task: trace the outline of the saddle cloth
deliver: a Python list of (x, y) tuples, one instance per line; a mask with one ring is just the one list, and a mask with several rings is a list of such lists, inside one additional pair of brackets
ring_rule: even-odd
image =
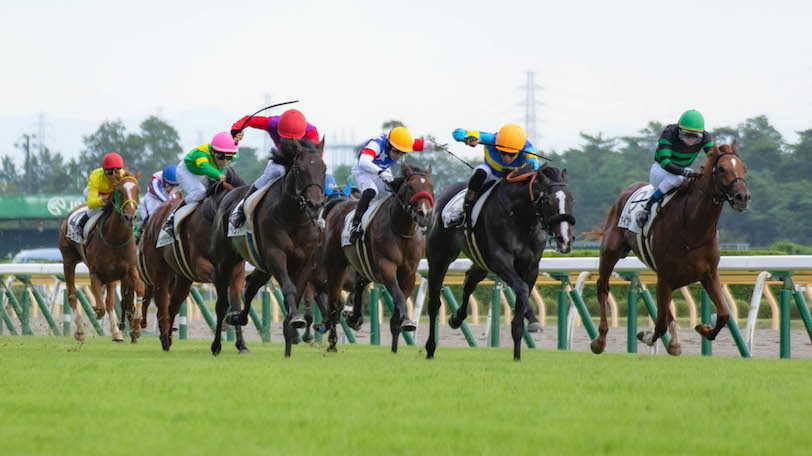
[[(371, 203), (366, 213), (362, 216), (361, 225), (362, 232), (366, 232), (368, 226), (383, 203), (391, 197), (391, 195), (384, 196), (385, 197)], [(355, 213), (355, 209), (347, 214), (344, 221), (344, 225), (341, 234), (341, 246), (347, 246), (351, 245), (350, 240), (352, 221)], [(364, 236), (359, 240), (363, 241)]]
[[(452, 226), (461, 226), (460, 223), (464, 215), (464, 197), (467, 189), (463, 189), (451, 198), (451, 200), (445, 206), (441, 214), (444, 228), (449, 228)], [(472, 217), (473, 221), (472, 226), (475, 226), (484, 205), (493, 190), (500, 181), (497, 181), (477, 199), (472, 210)]]
[[(239, 203), (235, 205), (229, 218), (227, 234), (228, 237), (236, 237), (241, 236), (253, 231), (253, 213), (259, 202), (269, 189), (279, 178), (272, 180), (264, 186), (258, 189), (248, 197), (242, 199)], [(239, 227), (235, 227), (232, 222), (232, 217), (238, 210), (242, 205), (245, 216), (245, 222)]]
[(168, 232), (162, 227), (157, 240), (156, 247), (162, 247), (171, 244), (176, 238), (179, 239), (179, 227), (182, 221), (190, 215), (200, 203), (196, 202), (194, 203), (187, 204), (173, 212), (169, 217), (173, 221), (174, 235)]
[(78, 224), (79, 220), (85, 212), (85, 206), (80, 209), (75, 211), (69, 215), (67, 223), (67, 229), (66, 236), (75, 242), (80, 244), (84, 244), (85, 240), (94, 226), (102, 215), (101, 211), (89, 218), (85, 225), (83, 233), (79, 231)]
[(676, 192), (674, 191), (668, 193), (660, 202), (656, 202), (652, 207), (649, 219), (645, 226), (641, 228), (637, 224), (636, 220), (637, 214), (643, 210), (646, 202), (655, 189), (652, 185), (645, 185), (633, 193), (624, 206), (618, 222), (618, 226), (627, 229), (636, 234), (636, 240), (641, 256), (641, 260), (654, 271), (656, 271), (656, 265), (652, 253), (652, 238), (649, 234), (651, 228), (660, 208), (665, 206), (672, 198)]

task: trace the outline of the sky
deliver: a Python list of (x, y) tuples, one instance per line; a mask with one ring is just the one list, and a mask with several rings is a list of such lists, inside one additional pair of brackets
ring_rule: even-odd
[[(158, 114), (178, 129), (185, 149), (189, 149), (265, 105), (266, 95), (274, 102), (298, 99), (297, 107), (325, 135), (327, 144), (342, 140), (359, 142), (380, 133), (380, 124), (387, 119), (402, 119), (416, 136), (431, 134), (448, 143), (454, 128), (496, 131), (507, 122), (524, 123), (524, 85), (527, 71), (534, 71), (537, 84), (537, 148), (558, 152), (581, 145), (580, 132), (616, 136), (633, 134), (652, 120), (672, 124), (685, 109), (696, 108), (705, 115), (707, 129), (736, 124), (751, 116), (765, 114), (789, 142), (797, 138), (794, 132), (812, 127), (812, 1), (634, 1), (592, 2), (368, 1), (317, 2), (241, 1), (233, 7), (221, 2), (133, 2), (99, 1), (61, 2), (43, 0), (35, 2), (2, 2), (0, 14), (6, 19), (0, 33), (4, 70), (0, 74), (0, 154), (19, 154), (13, 147), (23, 132), (36, 132), (38, 113), (45, 112), (45, 145), (71, 158), (80, 152), (82, 136), (92, 133), (102, 121), (121, 119), (133, 130), (149, 115)], [(264, 132), (256, 130), (246, 135), (246, 144), (262, 144)], [(472, 152), (462, 144), (454, 144), (455, 152)]]

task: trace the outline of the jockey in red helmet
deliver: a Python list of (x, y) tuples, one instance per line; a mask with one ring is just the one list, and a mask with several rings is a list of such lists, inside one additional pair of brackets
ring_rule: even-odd
[[(233, 124), (231, 131), (236, 144), (243, 138), (243, 124), (248, 127), (263, 129), (268, 132), (276, 147), (279, 148), (283, 138), (290, 139), (306, 139), (316, 143), (320, 141), (318, 132), (315, 126), (307, 122), (303, 114), (295, 109), (290, 109), (278, 116), (265, 117), (254, 116), (245, 124), (247, 116), (242, 118)], [(266, 185), (271, 181), (284, 175), (286, 171), (284, 166), (275, 162), (272, 155), (262, 175), (254, 181), (247, 194), (246, 198), (257, 189)], [(241, 203), (232, 221), (237, 226), (241, 226), (246, 219)]]

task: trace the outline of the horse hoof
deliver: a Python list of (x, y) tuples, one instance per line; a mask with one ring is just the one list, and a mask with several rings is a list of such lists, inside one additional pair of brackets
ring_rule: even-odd
[(298, 329), (302, 329), (307, 326), (307, 324), (305, 320), (299, 315), (294, 315), (291, 319), (289, 323), (293, 328)]
[(679, 356), (681, 353), (681, 345), (677, 344), (678, 345), (670, 345), (667, 347), (667, 351), (670, 355), (675, 356)]
[(362, 316), (360, 316), (356, 319), (351, 318), (347, 320), (347, 323), (349, 327), (355, 331), (357, 331), (361, 329), (364, 320)]
[(308, 343), (312, 341), (314, 339), (311, 333), (307, 332), (309, 333), (305, 333), (302, 337), (302, 341), (306, 343)]
[(117, 333), (112, 336), (112, 341), (115, 342), (123, 342), (123, 336), (121, 333)]
[(142, 329), (146, 329), (147, 327), (147, 319), (145, 318), (143, 318), (140, 323), (140, 325)]
[(131, 336), (131, 342), (129, 343), (133, 344), (137, 344), (138, 342), (138, 338), (133, 336)]
[(407, 319), (402, 320), (400, 329), (401, 331), (412, 332), (416, 330), (417, 329), (417, 325), (411, 320), (407, 318)]
[(211, 347), (211, 351), (213, 356), (217, 356), (220, 354), (221, 350), (221, 345), (219, 344), (213, 343)]
[(540, 322), (536, 321), (534, 321), (528, 325), (527, 330), (530, 333), (538, 333), (543, 332), (543, 327)]
[(243, 347), (238, 349), (238, 354), (240, 355), (244, 355), (252, 353), (247, 348)]
[(461, 325), (461, 321), (458, 322), (455, 317), (457, 313), (453, 313), (449, 316), (448, 321), (448, 325), (453, 329), (458, 329)]
[(225, 317), (225, 322), (230, 325), (235, 326), (245, 326), (247, 323), (247, 316), (243, 316), (241, 312), (229, 312)]
[(700, 324), (694, 327), (697, 333), (709, 340), (714, 340), (708, 337), (708, 336), (712, 331), (713, 328), (709, 325), (705, 324)]
[(97, 319), (100, 319), (104, 317), (105, 313), (106, 312), (104, 308), (100, 308), (94, 307), (93, 309), (96, 315)]
[(295, 345), (299, 344), (301, 341), (301, 340), (298, 334), (292, 338), (291, 343)]
[(650, 331), (646, 331), (644, 332), (642, 331), (637, 334), (637, 339), (647, 345), (651, 347), (656, 343), (653, 339), (653, 333)]
[(589, 346), (594, 354), (602, 354), (605, 348), (605, 342), (601, 342), (599, 338), (594, 338)]
[(74, 334), (74, 337), (77, 341), (82, 342), (85, 340), (85, 335), (86, 334), (77, 332), (77, 333)]
[(118, 329), (120, 330), (124, 330), (125, 328), (125, 324), (124, 322), (120, 322), (118, 325)]

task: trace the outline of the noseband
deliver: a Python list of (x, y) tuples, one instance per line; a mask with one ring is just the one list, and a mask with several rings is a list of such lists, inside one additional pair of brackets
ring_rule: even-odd
[[(409, 216), (412, 221), (424, 228), (427, 224), (426, 217), (417, 213), (412, 206), (414, 202), (424, 198), (428, 199), (431, 207), (434, 207), (434, 198), (430, 193), (423, 191), (419, 192), (414, 195), (407, 201), (401, 196), (400, 191), (396, 191), (389, 185), (390, 189), (395, 196), (400, 206)], [(401, 188), (404, 188), (413, 177), (417, 177), (419, 176), (430, 179), (429, 174), (424, 172), (414, 172), (409, 178), (401, 184)]]
[[(293, 194), (286, 191), (285, 189), (285, 193), (296, 201), (300, 210), (305, 211), (307, 203), (308, 202), (304, 195), (307, 189), (312, 186), (318, 188), (321, 193), (324, 193), (324, 188), (323, 183), (309, 183), (300, 188), (296, 188), (296, 193)], [(293, 176), (296, 185), (298, 185), (301, 168), (297, 163), (297, 159), (301, 153), (301, 148), (294, 156), (290, 171)], [(316, 221), (311, 217), (309, 217), (312, 221)]]

